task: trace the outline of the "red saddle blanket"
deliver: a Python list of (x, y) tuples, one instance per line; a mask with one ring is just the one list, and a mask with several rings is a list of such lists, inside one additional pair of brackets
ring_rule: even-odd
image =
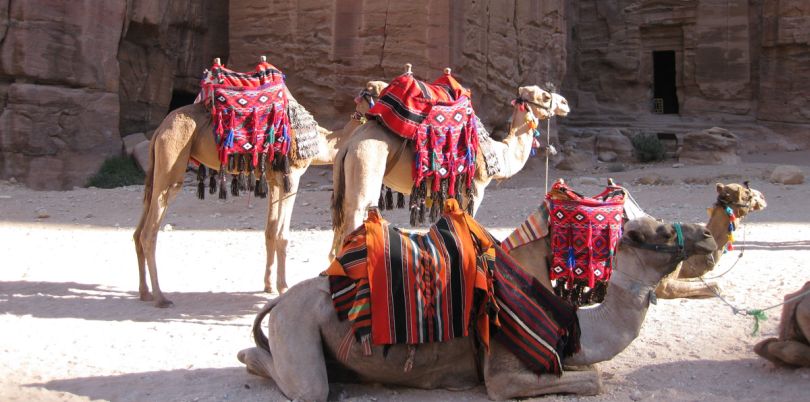
[(413, 142), (416, 155), (413, 168), (414, 189), (412, 193), (411, 208), (424, 208), (424, 200), (427, 195), (426, 181), (432, 181), (430, 192), (436, 194), (441, 193), (442, 197), (433, 197), (440, 207), (445, 198), (455, 196), (464, 188), (469, 189), (475, 172), (475, 159), (479, 146), (476, 117), (471, 102), (471, 92), (460, 85), (452, 75), (444, 74), (430, 85), (416, 79), (410, 74), (404, 74), (392, 80), (381, 94), (379, 100), (367, 113), (367, 117), (374, 118), (394, 133)]
[(624, 190), (618, 186), (609, 186), (601, 193), (593, 197), (585, 197), (575, 192), (562, 182), (556, 182), (546, 196), (550, 229), (552, 258), (550, 273), (550, 280), (562, 280), (568, 288), (578, 285), (585, 286), (592, 289), (598, 284), (605, 287), (611, 275), (614, 264), (615, 253), (618, 242), (622, 235), (624, 196)]
[(523, 271), (514, 260), (501, 251), (487, 231), (451, 199), (445, 203), (443, 216), (423, 235), (401, 231), (384, 221), (376, 211), (371, 211), (366, 222), (348, 237), (337, 257), (327, 271), (334, 305), (339, 318), (351, 320), (355, 337), (370, 351), (370, 345), (411, 344), (446, 341), (456, 337), (469, 336), (472, 329), (488, 350), (490, 332), (518, 357), (540, 373), (561, 373), (561, 357), (577, 351), (579, 331), (574, 307), (560, 299)]
[(287, 114), (288, 102), (283, 74), (272, 65), (266, 62), (260, 62), (253, 73), (241, 73), (230, 70), (218, 64), (213, 65), (211, 69), (206, 71), (202, 80), (200, 98), (211, 112), (221, 165), (230, 171), (243, 169), (238, 165), (245, 165), (239, 157), (247, 157), (248, 167), (259, 167), (260, 156), (265, 155), (270, 163), (276, 158), (286, 158), (290, 148), (290, 127)]

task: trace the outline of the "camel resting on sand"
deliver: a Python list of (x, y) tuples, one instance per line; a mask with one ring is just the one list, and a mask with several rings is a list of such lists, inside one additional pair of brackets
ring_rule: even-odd
[(778, 366), (795, 367), (810, 367), (810, 281), (807, 281), (802, 288), (793, 293), (785, 295), (779, 327), (779, 337), (765, 339), (754, 346), (754, 352)]
[[(414, 182), (412, 174), (414, 151), (409, 142), (390, 131), (376, 121), (371, 121), (357, 130), (337, 156), (333, 170), (334, 191), (332, 204), (334, 237), (331, 256), (342, 243), (343, 238), (362, 223), (368, 206), (376, 206), (381, 186), (384, 185), (402, 194), (410, 194)], [(533, 142), (533, 130), (531, 126), (539, 120), (549, 119), (552, 115), (565, 116), (570, 110), (566, 100), (558, 94), (552, 94), (536, 86), (518, 87), (518, 97), (511, 119), (511, 123), (507, 136), (501, 142), (489, 139), (496, 155), (500, 171), (492, 176), (488, 175), (483, 153), (479, 152), (475, 161), (475, 172), (472, 184), (473, 200), (465, 200), (473, 205), (471, 209), (473, 216), (483, 200), (485, 187), (494, 179), (501, 180), (514, 176), (523, 168), (531, 153)]]
[[(173, 303), (163, 295), (158, 282), (156, 261), (157, 232), (169, 206), (182, 187), (188, 161), (193, 158), (203, 165), (215, 170), (221, 167), (214, 138), (210, 112), (201, 102), (175, 109), (166, 117), (154, 133), (149, 146), (149, 165), (146, 175), (142, 215), (133, 235), (138, 262), (140, 300), (153, 301), (156, 307), (169, 307)], [(286, 250), (288, 242), (290, 220), (300, 178), (310, 164), (331, 164), (340, 145), (363, 122), (353, 118), (340, 130), (334, 132), (318, 127), (320, 145), (320, 153), (311, 159), (291, 161), (291, 171), (289, 175), (290, 191), (284, 192), (281, 174), (270, 169), (267, 173), (269, 207), (265, 231), (267, 259), (264, 280), (264, 291), (269, 292), (286, 290)], [(369, 103), (387, 84), (380, 81), (370, 81), (357, 99), (356, 109), (361, 115), (370, 109)], [(277, 262), (278, 268), (275, 289), (271, 281), (272, 271)], [(147, 265), (152, 287), (151, 294), (146, 281), (146, 269)], [(289, 102), (295, 102), (294, 98), (287, 92)]]
[[(238, 359), (245, 364), (250, 373), (273, 379), (283, 394), (290, 399), (310, 401), (326, 401), (329, 391), (329, 380), (342, 379), (365, 382), (373, 382), (420, 388), (468, 388), (479, 384), (479, 368), (490, 399), (497, 400), (528, 397), (552, 393), (598, 394), (602, 389), (599, 371), (565, 371), (562, 376), (550, 375), (539, 376), (528, 368), (496, 340), (491, 343), (489, 353), (477, 354), (472, 337), (456, 338), (448, 342), (423, 344), (416, 348), (411, 371), (403, 372), (403, 363), (410, 357), (407, 345), (392, 345), (385, 358), (382, 346), (373, 346), (372, 356), (365, 356), (361, 344), (351, 344), (347, 363), (338, 363), (334, 357), (351, 327), (350, 321), (339, 321), (331, 300), (328, 277), (317, 277), (298, 284), (280, 297), (270, 301), (256, 317), (253, 331), (257, 346), (238, 352)], [(647, 217), (626, 223), (623, 241), (625, 245), (618, 253), (620, 271), (614, 272), (604, 303), (594, 308), (577, 310), (577, 315), (581, 330), (580, 351), (564, 360), (564, 364), (570, 366), (584, 366), (610, 359), (625, 349), (638, 335), (657, 282), (676, 267), (681, 254), (674, 225), (659, 223)], [(689, 255), (710, 253), (717, 247), (711, 235), (702, 225), (686, 224), (682, 226), (684, 245), (683, 252)], [(265, 315), (269, 317), (269, 339), (265, 338), (260, 327)], [(529, 267), (537, 261), (516, 258), (522, 266)]]
[(677, 267), (675, 271), (664, 279), (656, 290), (656, 295), (660, 298), (666, 299), (683, 298), (699, 298), (714, 297), (719, 288), (717, 284), (713, 282), (705, 284), (701, 280), (694, 279), (702, 276), (713, 269), (723, 255), (728, 242), (730, 218), (725, 208), (730, 207), (738, 222), (751, 212), (765, 209), (767, 205), (764, 195), (759, 191), (740, 184), (733, 183), (725, 185), (716, 183), (717, 201), (708, 211), (710, 216), (707, 226), (714, 238), (718, 247), (713, 253), (705, 256), (694, 256), (684, 261)]

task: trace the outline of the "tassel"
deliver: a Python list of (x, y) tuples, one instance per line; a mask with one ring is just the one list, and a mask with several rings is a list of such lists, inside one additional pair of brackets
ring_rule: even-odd
[(285, 193), (290, 193), (291, 191), (291, 180), (289, 174), (284, 174), (283, 177), (283, 181), (284, 189)]
[(219, 199), (223, 200), (227, 200), (226, 179), (227, 181), (226, 174), (226, 168), (224, 164), (221, 164), (219, 172)]
[(426, 209), (425, 200), (421, 198), (420, 202), (419, 211), (419, 224), (423, 224), (425, 221)]
[(573, 246), (569, 246), (568, 250), (567, 263), (568, 267), (572, 270), (575, 266), (575, 254)]
[(227, 158), (228, 164), (228, 172), (232, 172), (236, 170), (236, 164), (235, 155), (233, 154), (229, 154)]
[(259, 169), (259, 177), (258, 177), (255, 189), (255, 195), (260, 198), (266, 198), (268, 190), (266, 177), (267, 159), (268, 155), (266, 153), (262, 153), (259, 158), (258, 171)]
[(405, 199), (404, 194), (398, 192), (397, 195), (397, 201), (396, 208), (404, 208), (405, 204)]
[(239, 195), (239, 186), (238, 181), (236, 175), (232, 175), (231, 186), (231, 193), (234, 197)]
[(378, 202), (378, 206), (380, 209), (384, 209), (385, 207), (385, 187), (384, 184), (381, 188), (379, 197)]
[(216, 191), (217, 187), (217, 172), (212, 170), (211, 170), (209, 178), (209, 194), (213, 195)]
[(197, 195), (200, 200), (205, 199), (205, 187), (206, 169), (204, 165), (200, 165), (197, 172), (198, 185), (197, 186)]
[(385, 197), (385, 210), (392, 210), (394, 205), (393, 204), (393, 194), (391, 189), (390, 188), (386, 188)]
[(411, 226), (416, 226), (418, 220), (419, 206), (419, 202), (418, 189), (416, 185), (413, 185), (411, 193), (409, 199), (410, 221)]
[(252, 169), (251, 169), (249, 173), (247, 184), (248, 186), (246, 191), (253, 192), (255, 191), (255, 185), (257, 180)]

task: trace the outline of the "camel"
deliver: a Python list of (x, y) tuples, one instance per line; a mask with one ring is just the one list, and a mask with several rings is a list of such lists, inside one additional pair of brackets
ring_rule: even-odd
[(716, 189), (718, 194), (716, 203), (709, 210), (710, 217), (707, 226), (719, 247), (711, 254), (707, 256), (695, 256), (684, 261), (673, 273), (663, 280), (656, 290), (656, 295), (663, 299), (686, 298), (701, 298), (714, 297), (719, 290), (718, 284), (711, 282), (705, 284), (701, 281), (695, 279), (712, 270), (721, 257), (728, 241), (729, 229), (729, 217), (725, 210), (726, 205), (731, 208), (738, 222), (751, 212), (765, 209), (767, 205), (764, 195), (760, 191), (752, 189), (747, 186), (734, 183), (726, 185), (717, 182)]
[[(413, 186), (412, 167), (414, 152), (409, 142), (390, 131), (376, 121), (372, 121), (357, 130), (336, 157), (333, 172), (333, 221), (334, 237), (330, 259), (345, 236), (362, 223), (367, 206), (377, 206), (380, 187), (384, 185), (402, 194), (410, 194)], [(558, 94), (552, 94), (536, 86), (518, 87), (518, 100), (515, 105), (508, 134), (501, 142), (488, 139), (495, 151), (501, 171), (490, 176), (487, 172), (483, 154), (479, 151), (475, 163), (476, 169), (473, 181), (473, 196), (471, 212), (475, 214), (483, 198), (485, 188), (493, 179), (500, 180), (510, 178), (523, 168), (531, 153), (533, 142), (533, 130), (530, 123), (548, 119), (553, 115), (566, 116), (570, 110), (566, 100)]]
[[(472, 337), (456, 338), (448, 342), (420, 344), (410, 360), (408, 345), (392, 345), (384, 355), (382, 346), (373, 346), (371, 356), (364, 355), (362, 346), (356, 342), (350, 346), (349, 357), (344, 364), (334, 359), (344, 337), (352, 327), (349, 320), (340, 322), (332, 305), (328, 277), (318, 277), (300, 283), (278, 298), (269, 301), (255, 319), (253, 330), (257, 346), (240, 351), (237, 356), (250, 373), (273, 379), (283, 394), (290, 399), (318, 401), (326, 400), (329, 389), (328, 379), (344, 379), (430, 389), (435, 388), (462, 389), (479, 384), (479, 368), (489, 397), (495, 400), (530, 397), (550, 393), (573, 393), (583, 395), (595, 395), (601, 392), (602, 384), (598, 370), (566, 370), (561, 377), (554, 375), (538, 375), (530, 370), (498, 341), (491, 342), (489, 352), (478, 353)], [(702, 224), (682, 224), (683, 250), (677, 247), (676, 227), (645, 217), (630, 221), (625, 226), (623, 241), (626, 245), (617, 254), (621, 270), (614, 272), (604, 303), (596, 307), (576, 311), (581, 330), (581, 350), (563, 361), (564, 366), (586, 366), (610, 359), (626, 348), (638, 335), (656, 285), (667, 274), (673, 270), (683, 255), (708, 254), (716, 248), (714, 240)], [(269, 316), (269, 341), (263, 334), (261, 327), (264, 316)], [(537, 261), (518, 256), (517, 261), (524, 267), (532, 267)], [(403, 373), (403, 364), (407, 359), (413, 362), (411, 370)], [(538, 241), (526, 247), (537, 247)]]
[(778, 366), (793, 367), (810, 367), (810, 281), (797, 291), (784, 297), (784, 303), (780, 320), (779, 337), (765, 339), (754, 346), (754, 352)]
[[(175, 109), (165, 118), (154, 133), (149, 146), (149, 165), (146, 175), (142, 215), (133, 235), (138, 262), (140, 300), (153, 301), (156, 307), (170, 307), (173, 303), (166, 298), (159, 287), (155, 254), (159, 228), (169, 206), (182, 187), (187, 164), (191, 158), (216, 171), (220, 165), (209, 112), (201, 102)], [(264, 280), (264, 292), (284, 292), (287, 288), (285, 275), (286, 265), (286, 253), (292, 211), (300, 178), (310, 165), (331, 164), (339, 148), (356, 128), (362, 126), (362, 119), (352, 117), (343, 128), (334, 132), (318, 127), (319, 139), (322, 145), (319, 154), (311, 159), (293, 161), (290, 175), (290, 192), (283, 191), (281, 175), (271, 170), (267, 174), (269, 208), (265, 230), (267, 259)], [(369, 104), (387, 84), (380, 81), (370, 81), (356, 100), (356, 116), (361, 116), (370, 108)], [(151, 294), (146, 281), (146, 269), (148, 265), (152, 289)], [(276, 263), (277, 269), (275, 289), (271, 277)], [(291, 103), (296, 101), (287, 90), (287, 96)]]

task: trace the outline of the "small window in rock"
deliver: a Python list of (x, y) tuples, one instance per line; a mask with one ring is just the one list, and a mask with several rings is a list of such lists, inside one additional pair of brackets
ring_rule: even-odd
[(675, 51), (667, 50), (669, 51), (653, 51), (653, 103), (655, 112), (665, 114), (678, 114), (679, 108), (676, 90), (676, 64)]

